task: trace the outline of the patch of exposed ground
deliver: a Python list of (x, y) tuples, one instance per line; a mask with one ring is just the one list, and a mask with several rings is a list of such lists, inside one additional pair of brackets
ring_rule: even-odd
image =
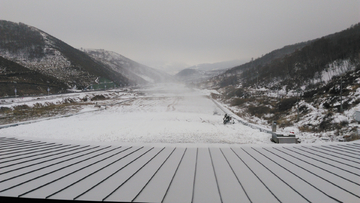
[(90, 103), (72, 103), (56, 104), (50, 103), (52, 104), (44, 105), (38, 104), (31, 107), (25, 105), (15, 106), (14, 108), (0, 107), (0, 125), (15, 123), (30, 120), (34, 120), (42, 118), (52, 117), (72, 114), (77, 113), (87, 105), (93, 105)]

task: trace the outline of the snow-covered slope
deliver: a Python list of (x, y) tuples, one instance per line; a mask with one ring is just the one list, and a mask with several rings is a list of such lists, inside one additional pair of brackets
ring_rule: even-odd
[(246, 87), (257, 87), (259, 86), (278, 90), (283, 88), (295, 90), (305, 86), (309, 89), (315, 89), (325, 84), (334, 76), (339, 75), (349, 70), (352, 70), (360, 64), (359, 56), (360, 50), (360, 23), (359, 23), (343, 31), (302, 43), (290, 45), (274, 51), (240, 66), (228, 70), (224, 73), (212, 79), (210, 84), (215, 84), (214, 87), (224, 87), (230, 85), (234, 85)]
[[(260, 125), (269, 126), (275, 121), (283, 129), (288, 129), (293, 132), (297, 132), (303, 137), (315, 134), (319, 138), (334, 140), (351, 140), (360, 138), (357, 130), (359, 126), (353, 117), (355, 111), (359, 111), (360, 97), (359, 93), (360, 63), (359, 57), (360, 49), (360, 23), (343, 31), (304, 43), (288, 46), (270, 53), (241, 66), (233, 68), (220, 75), (200, 84), (201, 87), (216, 89), (220, 94), (214, 96), (231, 107), (231, 109), (241, 117), (252, 123), (256, 123)], [(273, 54), (277, 52), (282, 54)]]
[(113, 70), (125, 76), (131, 80), (139, 84), (164, 82), (171, 81), (171, 76), (166, 73), (146, 66), (136, 62), (117, 53), (116, 52), (108, 51), (101, 49), (86, 49), (85, 52), (94, 59), (109, 67)]
[(82, 51), (76, 49), (56, 38), (37, 28), (20, 23), (15, 23), (2, 20), (0, 22), (0, 55), (7, 59), (15, 62), (29, 69), (45, 75), (54, 77), (71, 87), (74, 86), (85, 87), (93, 83), (97, 77), (103, 77), (111, 80), (119, 84), (128, 84), (129, 80), (120, 74), (98, 63)]
[[(66, 69), (71, 66), (71, 62), (59, 51), (54, 47), (54, 43), (49, 39), (49, 35), (41, 31), (34, 27), (27, 26), (23, 24), (18, 24), (7, 22), (2, 22), (1, 31), (14, 36), (10, 43), (5, 40), (4, 39), (3, 46), (0, 46), (0, 55), (8, 59), (24, 66), (32, 70), (35, 70), (46, 75), (52, 75), (61, 80), (68, 80), (69, 75), (74, 75), (78, 76), (81, 75), (81, 71), (67, 71)], [(26, 38), (26, 34), (30, 33), (29, 38), (36, 38), (36, 41), (29, 42), (29, 46), (23, 45), (16, 40), (18, 36), (13, 34), (17, 28), (21, 29), (24, 32), (17, 35), (22, 35)], [(7, 48), (13, 44), (18, 44), (21, 46), (11, 49)], [(40, 53), (35, 55), (35, 52)]]

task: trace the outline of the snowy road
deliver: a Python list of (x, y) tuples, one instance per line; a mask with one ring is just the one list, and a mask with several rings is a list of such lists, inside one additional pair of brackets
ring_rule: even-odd
[[(63, 139), (64, 140), (77, 140), (109, 142), (156, 143), (265, 143), (270, 143), (270, 135), (250, 128), (237, 123), (230, 125), (222, 125), (223, 112), (207, 97), (207, 93), (199, 90), (194, 90), (178, 84), (165, 84), (136, 90), (144, 94), (138, 97), (116, 105), (110, 106), (105, 110), (45, 121), (3, 129), (0, 130), (0, 134), (7, 137)], [(115, 103), (125, 99), (127, 97), (120, 97), (107, 102)]]

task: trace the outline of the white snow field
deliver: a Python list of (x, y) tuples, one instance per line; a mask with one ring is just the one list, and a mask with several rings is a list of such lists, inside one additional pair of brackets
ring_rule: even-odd
[[(193, 89), (177, 84), (162, 84), (136, 90), (141, 95), (135, 97), (130, 94), (117, 97), (102, 103), (120, 103), (112, 106), (108, 105), (106, 109), (99, 111), (93, 111), (72, 116), (41, 121), (9, 128), (0, 129), (1, 136), (23, 138), (57, 139), (66, 140), (100, 142), (158, 143), (220, 143), (249, 144), (270, 143), (270, 134), (264, 133), (238, 123), (223, 125), (222, 120), (224, 113), (208, 98), (209, 92)], [(87, 107), (86, 111), (95, 107)]]
[[(170, 84), (139, 89), (135, 92), (107, 92), (113, 95), (111, 100), (98, 101), (98, 105), (107, 105), (107, 108), (95, 108), (94, 105), (85, 107), (81, 113), (73, 116), (46, 120), (0, 129), (0, 198), (3, 202), (16, 200), (33, 201), (51, 199), (64, 200), (130, 202), (263, 202), (359, 202), (360, 197), (359, 170), (360, 142), (327, 143), (275, 145), (270, 145), (270, 135), (237, 123), (226, 125), (222, 124), (223, 113), (207, 96), (209, 92), (190, 89), (182, 86)], [(244, 145), (217, 143), (249, 143)], [(187, 143), (185, 144), (167, 144), (169, 143)]]

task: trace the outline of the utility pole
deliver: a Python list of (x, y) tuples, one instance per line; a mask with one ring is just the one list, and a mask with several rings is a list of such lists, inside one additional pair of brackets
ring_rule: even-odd
[(15, 86), (14, 84), (15, 88), (14, 90), (15, 94), (15, 97), (17, 97), (17, 87), (16, 89), (17, 85), (17, 82), (15, 80), (14, 82)]
[(297, 89), (297, 121), (299, 121), (299, 95), (300, 89)]
[(343, 84), (342, 79), (342, 75), (341, 77), (340, 92), (340, 113), (344, 112), (343, 111), (343, 107), (342, 96), (342, 82)]

